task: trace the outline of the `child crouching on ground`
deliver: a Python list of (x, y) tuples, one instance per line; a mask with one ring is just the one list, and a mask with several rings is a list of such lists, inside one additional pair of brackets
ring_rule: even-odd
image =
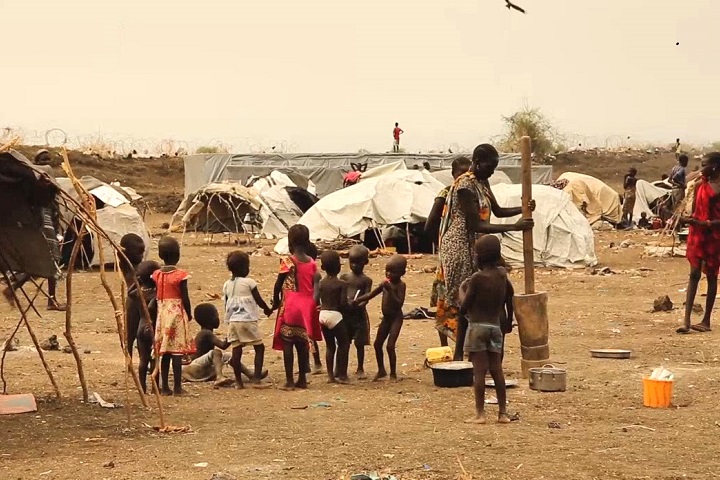
[[(218, 311), (214, 305), (205, 303), (197, 306), (194, 311), (195, 319), (201, 327), (200, 332), (196, 335), (195, 340), (197, 350), (190, 365), (183, 366), (182, 373), (183, 380), (190, 382), (196, 382), (215, 381), (215, 388), (231, 385), (234, 380), (226, 378), (222, 372), (223, 366), (229, 363), (232, 355), (221, 350), (226, 350), (231, 344), (229, 341), (221, 339), (213, 331), (218, 328), (220, 323)], [(253, 378), (254, 374), (241, 364), (242, 373), (249, 378)], [(262, 373), (262, 378), (266, 377), (268, 373), (266, 369)]]
[(233, 277), (224, 284), (223, 290), (226, 312), (225, 317), (228, 324), (228, 341), (233, 345), (231, 365), (234, 371), (237, 388), (244, 388), (242, 377), (242, 351), (244, 346), (253, 346), (255, 351), (254, 368), (254, 374), (251, 378), (252, 383), (259, 384), (261, 380), (265, 349), (261, 333), (258, 326), (260, 307), (266, 316), (270, 316), (272, 312), (260, 295), (257, 284), (253, 279), (248, 277), (250, 270), (250, 258), (247, 253), (240, 251), (234, 251), (228, 255), (226, 264)]
[[(484, 410), (486, 372), (489, 370), (494, 381), (499, 407), (498, 423), (509, 423), (510, 419), (506, 412), (506, 388), (502, 366), (503, 332), (501, 326), (501, 319), (506, 308), (509, 280), (502, 260), (500, 242), (495, 235), (485, 235), (475, 243), (475, 254), (478, 271), (460, 288), (461, 313), (468, 317), (468, 327), (465, 339), (464, 349), (473, 365), (474, 373), (474, 387), (476, 415), (466, 422), (482, 424), (486, 422)], [(512, 322), (512, 317), (506, 321)]]

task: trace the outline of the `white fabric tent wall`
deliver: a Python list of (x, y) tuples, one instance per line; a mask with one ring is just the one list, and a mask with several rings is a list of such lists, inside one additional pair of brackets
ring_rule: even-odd
[[(151, 237), (143, 218), (135, 207), (122, 195), (110, 186), (92, 177), (83, 177), (79, 180), (88, 188), (89, 193), (106, 203), (104, 207), (97, 210), (97, 218), (99, 226), (104, 230), (112, 240), (118, 244), (123, 236), (130, 233), (136, 234), (142, 238), (146, 246), (145, 257), (147, 257), (151, 247)], [(72, 196), (78, 199), (77, 194), (69, 178), (61, 177), (56, 179), (61, 188)], [(94, 255), (90, 262), (91, 266), (100, 266), (100, 255), (97, 247), (98, 243), (97, 235), (91, 231)], [(103, 241), (103, 255), (106, 261), (112, 263), (115, 257), (114, 250), (108, 241)], [(64, 210), (63, 214), (67, 222), (72, 221), (72, 213), (68, 210)]]
[(649, 205), (649, 204), (662, 197), (667, 195), (671, 195), (671, 190), (665, 189), (654, 185), (649, 182), (642, 180), (638, 180), (636, 186), (636, 202), (633, 211), (633, 220), (636, 221), (640, 219), (642, 213), (646, 213), (649, 220), (654, 215)]
[[(448, 186), (453, 183), (452, 171), (448, 169), (432, 172), (431, 175), (444, 184), (442, 185)], [(502, 183), (506, 183), (511, 184), (513, 183), (509, 177), (503, 172), (497, 169), (490, 178), (489, 182), (491, 186)]]
[[(351, 237), (361, 234), (371, 227), (407, 223), (416, 223), (425, 221), (432, 207), (435, 197), (444, 186), (430, 174), (420, 170), (397, 170), (383, 176), (364, 180), (355, 185), (344, 188), (324, 197), (301, 217), (297, 223), (307, 226), (312, 240), (332, 240), (343, 237)], [(281, 254), (288, 254), (287, 238), (283, 238), (276, 244), (275, 251)]]
[[(553, 187), (542, 185), (533, 185), (532, 195), (536, 202), (536, 209), (533, 214), (535, 224), (533, 235), (535, 264), (547, 266), (568, 268), (591, 266), (597, 264), (594, 243), (594, 233), (588, 221), (572, 202), (568, 194)], [(502, 253), (504, 258), (512, 263), (523, 263), (523, 249), (522, 232), (510, 232), (502, 235)], [(515, 184), (499, 184), (493, 187), (493, 192), (500, 206), (505, 207), (514, 207), (521, 204), (522, 186)], [(510, 218), (492, 218), (491, 223), (512, 224), (517, 222), (520, 216)]]

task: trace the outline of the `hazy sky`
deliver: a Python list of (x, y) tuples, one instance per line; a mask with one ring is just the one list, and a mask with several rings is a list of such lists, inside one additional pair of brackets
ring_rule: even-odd
[(142, 138), (171, 138), (199, 142), (223, 140), (237, 146), (285, 140), (297, 151), (355, 151), (362, 148), (378, 151), (390, 149), (392, 124), (397, 120), (406, 132), (402, 144), (413, 150), (437, 148), (454, 144), (470, 147), (502, 131), (501, 115), (513, 112), (525, 103), (542, 108), (563, 132), (601, 139), (612, 135), (670, 142), (677, 136), (696, 142), (720, 140), (720, 40), (716, 32), (720, 11), (719, 0), (515, 0), (529, 12), (526, 16), (504, 8), (504, 0), (192, 0), (0, 0), (2, 66), (0, 124), (42, 130), (58, 126), (72, 134), (94, 133)]

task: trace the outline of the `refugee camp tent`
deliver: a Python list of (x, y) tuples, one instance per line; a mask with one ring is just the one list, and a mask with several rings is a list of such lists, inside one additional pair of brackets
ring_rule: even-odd
[[(446, 186), (450, 186), (453, 182), (452, 172), (450, 169), (446, 169), (431, 173), (434, 177)], [(493, 175), (489, 178), (489, 182), (491, 186), (501, 183), (506, 183), (511, 184), (513, 183), (506, 173), (502, 171), (498, 170), (493, 173)]]
[(197, 231), (208, 233), (238, 233), (249, 232), (254, 224), (260, 225), (257, 220), (247, 218), (248, 214), (251, 218), (258, 214), (262, 205), (257, 198), (257, 192), (253, 189), (237, 183), (212, 183), (202, 187), (185, 198), (172, 217), (170, 227), (172, 229), (178, 228), (182, 230)]
[[(371, 178), (337, 191), (323, 198), (302, 216), (297, 223), (307, 226), (312, 240), (333, 240), (343, 237), (352, 237), (363, 233), (369, 228), (399, 224), (424, 222), (431, 209), (436, 195), (444, 186), (429, 173), (421, 170), (397, 170), (379, 177)], [(276, 253), (287, 254), (287, 238), (282, 238), (275, 247)]]
[[(114, 187), (91, 176), (84, 176), (79, 180), (85, 189), (95, 198), (98, 224), (108, 235), (112, 240), (118, 244), (123, 236), (130, 233), (136, 234), (144, 240), (146, 247), (146, 257), (150, 249), (151, 241), (150, 234), (138, 209), (132, 204), (131, 195), (120, 187)], [(81, 258), (87, 266), (100, 266), (97, 235), (91, 231), (86, 235), (81, 254)], [(69, 178), (57, 178), (57, 182), (63, 190), (75, 199), (80, 199)], [(115, 255), (113, 247), (107, 242), (103, 242), (103, 255), (107, 263), (115, 262)], [(76, 237), (70, 232), (66, 232), (66, 242), (63, 248), (63, 256), (68, 257)], [(71, 210), (61, 207), (60, 211), (68, 225), (73, 221), (73, 214)]]
[(285, 236), (290, 225), (294, 225), (302, 215), (317, 202), (317, 198), (307, 190), (296, 185), (291, 177), (276, 171), (267, 176), (250, 180), (252, 187), (244, 186), (236, 182), (214, 183), (203, 187), (186, 198), (181, 204), (171, 220), (171, 229), (176, 230), (202, 231), (208, 233), (237, 233), (259, 231), (268, 238)]
[[(295, 176), (301, 176), (313, 182), (317, 189), (315, 194), (321, 198), (342, 188), (344, 174), (352, 170), (351, 163), (367, 164), (369, 169), (402, 161), (409, 170), (416, 165), (421, 166), (427, 161), (433, 170), (449, 168), (458, 154), (331, 154), (287, 154), (193, 155), (184, 157), (185, 185), (185, 198), (207, 185), (226, 181), (245, 183), (252, 176), (265, 176), (276, 170), (290, 176), (299, 187), (306, 188)], [(505, 172), (513, 181), (519, 183), (521, 178), (520, 154), (501, 154), (498, 169)], [(534, 183), (549, 183), (552, 178), (552, 166), (533, 166), (532, 174)]]
[(619, 194), (612, 188), (597, 178), (588, 175), (571, 172), (566, 172), (558, 177), (558, 181), (567, 179), (568, 183), (562, 190), (569, 194), (573, 202), (581, 212), (583, 212), (590, 223), (592, 225), (601, 220), (604, 220), (614, 225), (621, 221), (622, 211)]
[(671, 197), (671, 190), (653, 185), (652, 183), (639, 179), (636, 184), (636, 200), (633, 212), (633, 220), (636, 221), (640, 219), (642, 213), (646, 214), (649, 219), (656, 215), (657, 210), (652, 208), (659, 203), (658, 200), (662, 201), (664, 199)]
[[(535, 263), (540, 265), (567, 268), (592, 266), (597, 263), (594, 244), (594, 233), (588, 220), (573, 204), (570, 196), (566, 193), (550, 186), (540, 185), (532, 185), (532, 195), (536, 202), (536, 209), (533, 213), (534, 222), (533, 237)], [(519, 264), (523, 262), (523, 239), (522, 232), (510, 232), (502, 235), (502, 254), (507, 261)], [(501, 207), (515, 207), (521, 204), (522, 186), (515, 184), (503, 184), (493, 186), (493, 193)], [(520, 216), (509, 218), (492, 218), (492, 223), (507, 224), (517, 223)]]
[(0, 267), (5, 271), (25, 272), (32, 276), (47, 278), (53, 277), (57, 272), (57, 267), (42, 231), (42, 219), (40, 208), (48, 207), (56, 201), (60, 187), (48, 177), (44, 175), (25, 157), (17, 151), (11, 150), (0, 153)]

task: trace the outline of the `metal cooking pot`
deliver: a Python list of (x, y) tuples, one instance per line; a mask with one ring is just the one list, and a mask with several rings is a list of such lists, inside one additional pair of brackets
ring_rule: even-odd
[(564, 392), (566, 389), (567, 374), (565, 369), (556, 368), (551, 364), (547, 364), (542, 367), (529, 369), (529, 389), (545, 392)]

